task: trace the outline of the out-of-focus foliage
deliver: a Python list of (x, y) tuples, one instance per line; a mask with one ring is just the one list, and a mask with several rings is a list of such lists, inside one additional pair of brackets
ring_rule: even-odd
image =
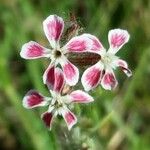
[[(67, 0), (0, 0), (0, 149), (22, 149), (45, 150), (101, 150), (105, 149), (114, 150), (150, 150), (150, 94), (149, 90), (150, 80), (150, 47), (149, 43), (150, 39), (150, 1), (148, 0), (100, 0), (89, 0), (85, 1), (75, 0), (71, 1)], [(77, 106), (74, 108), (78, 118), (78, 124), (73, 128), (71, 132), (68, 132), (63, 121), (59, 118), (54, 122), (52, 132), (47, 131), (40, 119), (40, 114), (45, 110), (25, 110), (22, 106), (22, 99), (24, 95), (28, 90), (33, 88), (38, 90), (45, 94), (49, 94), (42, 82), (42, 76), (44, 69), (48, 64), (48, 60), (36, 60), (28, 61), (20, 58), (19, 53), (22, 45), (30, 40), (34, 40), (44, 45), (48, 45), (48, 41), (45, 37), (42, 27), (42, 22), (49, 14), (56, 14), (61, 16), (67, 20), (70, 12), (74, 12), (77, 16), (77, 20), (83, 28), (83, 32), (87, 32), (95, 35), (100, 38), (102, 42), (107, 46), (107, 35), (109, 30), (113, 28), (120, 28), (127, 29), (131, 36), (129, 43), (117, 54), (126, 60), (133, 71), (133, 76), (128, 80), (124, 74), (119, 71), (115, 72), (119, 81), (119, 85), (115, 91), (105, 91), (100, 87), (89, 93), (95, 97), (95, 103), (87, 105)]]

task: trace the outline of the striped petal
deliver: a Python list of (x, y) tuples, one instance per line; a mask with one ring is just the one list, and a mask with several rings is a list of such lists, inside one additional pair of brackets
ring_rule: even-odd
[(94, 65), (85, 70), (85, 71), (82, 76), (81, 81), (83, 86), (86, 92), (87, 91), (88, 91), (96, 87), (100, 82), (102, 75), (102, 73), (104, 66), (99, 62)]
[(43, 28), (46, 36), (50, 43), (52, 47), (52, 48), (56, 48), (57, 45), (59, 41), (63, 31), (64, 27), (64, 22), (62, 18), (56, 15), (51, 15), (45, 19), (43, 23)]
[(54, 116), (52, 112), (46, 112), (41, 115), (41, 119), (42, 119), (46, 127), (51, 130), (52, 124), (52, 123)]
[(60, 68), (56, 68), (55, 70), (55, 74), (53, 75), (55, 75), (55, 79), (54, 88), (53, 90), (56, 92), (60, 93), (62, 90), (64, 86), (65, 81), (64, 80), (64, 76), (62, 70)]
[(78, 68), (74, 65), (68, 60), (65, 58), (63, 58), (60, 62), (60, 63), (62, 67), (65, 80), (68, 85), (72, 86), (76, 84), (78, 82), (79, 78), (79, 72)]
[(100, 54), (100, 50), (101, 51), (104, 49), (102, 45), (98, 39), (94, 36), (90, 34), (83, 34), (79, 36), (77, 36), (73, 38), (65, 45), (63, 49), (67, 51), (68, 52), (75, 52), (79, 53), (86, 52), (91, 52)]
[(89, 103), (93, 101), (94, 101), (93, 97), (91, 96), (87, 93), (80, 90), (75, 90), (77, 91), (73, 91), (73, 92), (69, 94), (69, 100), (70, 102), (79, 103)]
[(41, 94), (34, 90), (32, 90), (28, 92), (23, 99), (23, 105), (24, 107), (29, 109), (32, 108), (41, 106), (45, 106), (49, 104), (49, 103), (46, 97), (45, 97)]
[(50, 55), (50, 50), (49, 50), (45, 48), (39, 44), (33, 41), (31, 41), (29, 42), (24, 44), (22, 47), (20, 54), (21, 57), (25, 59), (35, 59), (43, 57), (49, 57)]
[(100, 54), (105, 52), (105, 50), (102, 44), (96, 36), (89, 34), (83, 34), (83, 36), (86, 36), (90, 41), (90, 46), (87, 50), (88, 52), (92, 52), (95, 53)]
[(43, 78), (44, 85), (45, 84), (47, 84), (48, 88), (53, 90), (55, 81), (55, 68), (54, 64), (50, 64), (49, 66), (44, 73)]
[(43, 76), (43, 80), (44, 84), (46, 84), (49, 89), (59, 93), (61, 92), (64, 86), (65, 81), (64, 80), (64, 76), (62, 70), (59, 68), (57, 67), (56, 69), (54, 65), (50, 64), (46, 71), (45, 72)]
[(68, 127), (68, 130), (70, 130), (73, 126), (74, 125), (77, 123), (77, 119), (75, 115), (67, 108), (63, 108), (61, 114), (62, 112), (62, 115)]
[(108, 38), (109, 44), (110, 45), (109, 52), (114, 54), (118, 52), (118, 51), (124, 44), (128, 42), (130, 36), (128, 32), (126, 30), (118, 29), (113, 29), (115, 30), (110, 30), (108, 34)]
[(106, 90), (110, 90), (114, 89), (117, 85), (118, 83), (114, 74), (112, 70), (106, 70), (104, 75), (101, 81), (101, 83), (102, 87)]
[(73, 37), (63, 48), (65, 52), (66, 49), (66, 52), (75, 52), (79, 53), (86, 52), (89, 48), (90, 50), (91, 45), (91, 41), (90, 40), (87, 36), (81, 35), (79, 36)]

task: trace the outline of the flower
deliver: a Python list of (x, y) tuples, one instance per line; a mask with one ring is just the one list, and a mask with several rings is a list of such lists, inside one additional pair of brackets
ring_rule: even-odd
[[(50, 16), (46, 18), (43, 22), (43, 28), (46, 36), (50, 44), (51, 48), (51, 50), (42, 46), (39, 44), (33, 41), (28, 42), (23, 45), (20, 53), (21, 57), (25, 59), (35, 59), (39, 58), (44, 57), (50, 58), (51, 62), (49, 66), (45, 72), (43, 76), (43, 80), (44, 84), (46, 83), (47, 71), (50, 67), (53, 74), (55, 71), (55, 67), (59, 64), (61, 65), (64, 75), (66, 83), (71, 86), (75, 85), (78, 81), (79, 77), (79, 72), (77, 67), (70, 62), (67, 58), (67, 53), (73, 52), (80, 53), (85, 51), (89, 49), (89, 45), (88, 38), (85, 38), (87, 37), (81, 35), (79, 36), (73, 37), (67, 44), (62, 47), (60, 47), (60, 38), (64, 29), (64, 22), (62, 18), (56, 15), (50, 15)], [(53, 88), (53, 84), (51, 82), (51, 84)]]
[[(74, 91), (69, 94), (63, 95), (61, 93), (63, 89), (65, 82), (63, 73), (61, 69), (57, 67), (55, 69), (55, 81), (53, 91), (51, 89), (50, 92), (52, 97), (46, 97), (34, 90), (29, 91), (25, 96), (23, 99), (23, 106), (28, 109), (43, 106), (48, 106), (48, 110), (44, 113), (41, 116), (41, 117), (45, 124), (50, 130), (51, 128), (53, 119), (58, 115), (61, 115), (64, 119), (67, 125), (69, 130), (71, 129), (74, 124), (76, 124), (77, 120), (76, 116), (71, 112), (67, 106), (72, 103), (88, 103), (94, 101), (94, 99), (88, 94), (87, 93), (80, 90), (78, 90)], [(49, 81), (48, 79), (46, 83), (48, 87), (49, 89)], [(48, 70), (48, 74), (46, 75), (50, 75), (49, 72), (51, 70)]]
[(118, 83), (116, 79), (115, 75), (113, 71), (114, 70), (118, 67), (120, 67), (120, 68), (128, 77), (132, 75), (132, 73), (128, 68), (128, 66), (126, 62), (115, 55), (121, 48), (124, 44), (128, 42), (129, 38), (130, 37), (128, 32), (126, 30), (118, 29), (114, 29), (109, 31), (108, 36), (109, 46), (110, 44), (108, 51), (103, 47), (101, 43), (96, 37), (89, 34), (85, 35), (88, 36), (93, 42), (92, 52), (96, 53), (101, 56), (101, 58), (97, 63), (85, 70), (82, 76), (81, 81), (83, 86), (86, 91), (88, 91), (96, 87), (97, 87), (98, 84), (101, 84), (104, 89), (109, 90), (110, 90), (116, 87)]

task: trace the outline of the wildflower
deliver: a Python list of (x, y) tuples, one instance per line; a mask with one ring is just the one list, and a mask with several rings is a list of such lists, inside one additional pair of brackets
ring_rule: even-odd
[(110, 90), (116, 87), (118, 83), (116, 79), (115, 75), (113, 71), (115, 69), (118, 67), (120, 67), (120, 68), (128, 77), (132, 75), (131, 71), (128, 68), (128, 66), (126, 62), (115, 55), (121, 48), (124, 44), (128, 42), (129, 38), (130, 37), (128, 32), (126, 30), (118, 29), (113, 29), (115, 30), (110, 30), (108, 34), (109, 47), (108, 51), (103, 47), (101, 43), (96, 37), (89, 34), (85, 35), (88, 36), (93, 42), (93, 47), (92, 52), (93, 52), (101, 56), (101, 58), (97, 63), (85, 70), (85, 71), (82, 76), (81, 81), (85, 90), (88, 91), (94, 88), (99, 84), (101, 83), (102, 87), (107, 90)]
[[(51, 49), (46, 48), (37, 43), (33, 41), (31, 41), (23, 45), (20, 53), (21, 57), (25, 59), (35, 59), (39, 58), (44, 57), (50, 58), (51, 62), (49, 66), (45, 72), (43, 76), (43, 80), (45, 84), (46, 82), (47, 70), (51, 69), (52, 79), (52, 81), (53, 81), (54, 71), (55, 73), (55, 67), (59, 64), (61, 65), (64, 75), (65, 80), (67, 84), (71, 86), (75, 85), (78, 81), (79, 77), (79, 71), (77, 67), (70, 62), (67, 58), (67, 54), (71, 52), (81, 53), (88, 49), (89, 49), (89, 44), (87, 38), (81, 35), (79, 36), (73, 37), (67, 44), (62, 47), (60, 47), (60, 38), (64, 29), (64, 22), (62, 18), (56, 15), (51, 15), (45, 19), (43, 23), (43, 28), (46, 36), (50, 44), (51, 48)], [(52, 89), (53, 87), (53, 82), (51, 83)]]
[[(55, 67), (55, 81), (53, 91), (51, 89), (50, 92), (52, 97), (46, 97), (36, 91), (32, 90), (27, 93), (23, 99), (23, 105), (24, 107), (29, 109), (31, 108), (43, 106), (48, 106), (48, 110), (44, 113), (41, 116), (41, 117), (45, 124), (50, 130), (51, 128), (53, 119), (58, 115), (61, 115), (64, 119), (67, 125), (69, 130), (71, 129), (74, 124), (76, 124), (77, 120), (76, 116), (71, 112), (67, 106), (72, 103), (88, 103), (93, 101), (93, 99), (91, 96), (84, 92), (80, 90), (78, 90), (74, 91), (69, 94), (63, 95), (61, 93), (63, 89), (65, 82), (63, 73), (61, 69), (57, 67), (56, 69)], [(47, 83), (48, 89), (51, 81), (47, 80), (46, 85)], [(48, 70), (48, 74), (46, 75), (50, 75), (49, 72), (51, 70)]]

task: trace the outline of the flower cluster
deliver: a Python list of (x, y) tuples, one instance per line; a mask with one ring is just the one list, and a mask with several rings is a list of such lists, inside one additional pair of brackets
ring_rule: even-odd
[(51, 93), (51, 97), (46, 97), (34, 90), (28, 92), (23, 99), (23, 106), (28, 109), (40, 106), (48, 106), (48, 109), (41, 117), (47, 127), (51, 129), (51, 124), (54, 117), (60, 115), (64, 118), (69, 130), (77, 121), (77, 119), (73, 113), (69, 109), (69, 105), (72, 103), (88, 103), (94, 101), (94, 100), (88, 93), (81, 90), (72, 91), (71, 93), (68, 92), (64, 95), (62, 91), (66, 85), (73, 86), (77, 84), (79, 80), (79, 70), (74, 64), (70, 62), (68, 58), (68, 54), (75, 53), (79, 54), (83, 53), (88, 52), (92, 54), (96, 54), (100, 56), (100, 59), (96, 63), (85, 70), (81, 78), (82, 85), (85, 91), (89, 91), (95, 88), (100, 84), (104, 89), (109, 90), (114, 89), (117, 85), (117, 81), (115, 76), (113, 70), (119, 67), (127, 76), (131, 76), (131, 72), (128, 68), (128, 66), (126, 62), (115, 55), (124, 44), (128, 42), (129, 38), (129, 34), (126, 30), (116, 29), (109, 31), (108, 35), (109, 47), (108, 52), (106, 50), (98, 39), (98, 38), (93, 35), (85, 33), (81, 35), (76, 36), (69, 40), (64, 46), (60, 45), (60, 41), (64, 28), (64, 22), (62, 18), (56, 15), (51, 15), (44, 20), (43, 25), (44, 32), (50, 44), (50, 49), (46, 48), (35, 42), (31, 41), (23, 45), (20, 54), (22, 58), (27, 59), (35, 59), (43, 57), (50, 58), (50, 64), (46, 70), (43, 75), (43, 81), (47, 86)]
[[(25, 96), (23, 100), (23, 106), (26, 108), (32, 108), (42, 106), (48, 106), (48, 109), (41, 117), (47, 127), (51, 129), (51, 124), (54, 117), (58, 115), (62, 115), (66, 123), (67, 123), (68, 129), (72, 129), (70, 128), (75, 124), (77, 120), (75, 116), (67, 107), (69, 104), (74, 103), (88, 103), (93, 101), (93, 99), (91, 96), (84, 92), (80, 90), (73, 91), (69, 94), (63, 95), (62, 94), (63, 87), (65, 83), (64, 76), (62, 71), (60, 68), (56, 67), (55, 72), (55, 79), (54, 86), (53, 90), (49, 89), (52, 97), (46, 97), (36, 91), (32, 90), (28, 92)], [(47, 80), (47, 86), (49, 87), (50, 80)], [(48, 71), (48, 76), (52, 76), (51, 75)]]

